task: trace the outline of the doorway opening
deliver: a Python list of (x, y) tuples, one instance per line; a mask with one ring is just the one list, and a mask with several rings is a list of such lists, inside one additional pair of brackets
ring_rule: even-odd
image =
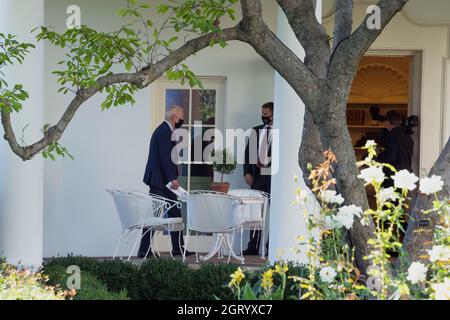
[[(367, 140), (374, 140), (383, 150), (384, 136), (388, 133), (385, 118), (386, 114), (390, 111), (396, 111), (401, 114), (404, 120), (403, 129), (410, 134), (414, 142), (414, 152), (412, 158), (412, 170), (417, 176), (421, 176), (420, 167), (420, 130), (419, 123), (421, 107), (422, 59), (422, 54), (418, 52), (380, 54), (376, 52), (363, 57), (358, 68), (358, 72), (354, 80), (347, 108), (347, 123), (357, 159), (361, 160), (367, 154), (363, 148)], [(375, 200), (373, 194), (368, 190), (369, 203), (373, 206)]]

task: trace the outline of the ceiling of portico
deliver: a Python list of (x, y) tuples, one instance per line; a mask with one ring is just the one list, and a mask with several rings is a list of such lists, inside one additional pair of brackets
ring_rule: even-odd
[[(405, 16), (412, 22), (416, 24), (433, 26), (436, 25), (446, 25), (450, 26), (450, 0), (410, 0), (406, 5), (402, 11)], [(335, 10), (335, 0), (323, 0), (323, 18), (325, 19), (333, 15)], [(373, 0), (354, 0), (354, 5), (366, 5), (375, 4), (379, 1)]]

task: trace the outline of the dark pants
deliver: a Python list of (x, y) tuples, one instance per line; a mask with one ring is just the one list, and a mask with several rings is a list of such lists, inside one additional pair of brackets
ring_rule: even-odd
[[(184, 242), (181, 232), (171, 232), (172, 252), (180, 252), (180, 244), (182, 249), (184, 247)], [(150, 193), (164, 197), (171, 200), (177, 201), (177, 196), (172, 192), (166, 188), (150, 187)], [(144, 229), (144, 235), (141, 240), (139, 252), (145, 254), (149, 248), (150, 244), (150, 239), (153, 235), (153, 232), (147, 232), (146, 234)], [(174, 207), (169, 210), (167, 214), (169, 218), (177, 218), (181, 217), (181, 211), (178, 207)]]
[[(271, 188), (271, 175), (262, 175), (256, 174), (254, 177), (254, 182), (252, 186), (252, 189), (266, 192), (270, 194)], [(259, 250), (259, 246), (261, 238), (261, 233), (260, 229), (255, 231), (250, 231), (250, 239), (248, 243), (247, 251), (253, 253), (258, 254)], [(266, 254), (268, 251), (268, 241), (267, 239), (266, 248)]]

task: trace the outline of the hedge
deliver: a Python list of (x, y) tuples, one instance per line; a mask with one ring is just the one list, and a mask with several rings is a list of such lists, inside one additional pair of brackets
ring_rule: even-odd
[[(65, 271), (68, 266), (75, 265), (80, 266), (82, 278), (82, 290), (88, 290), (84, 293), (80, 292), (80, 298), (99, 299), (120, 299), (129, 298), (135, 300), (211, 300), (217, 299), (230, 300), (234, 298), (233, 294), (227, 285), (230, 280), (230, 275), (240, 266), (229, 264), (205, 264), (194, 270), (181, 261), (168, 258), (149, 258), (140, 266), (118, 260), (100, 261), (90, 258), (75, 256), (53, 258), (43, 266), (43, 272), (64, 288), (67, 277)], [(271, 266), (267, 265), (254, 271), (246, 271), (246, 279), (253, 285), (260, 279), (259, 275)], [(287, 275), (306, 276), (308, 271), (301, 266), (291, 264)], [(298, 297), (298, 288), (293, 281), (289, 280), (287, 286), (287, 297), (292, 299)], [(89, 290), (83, 286), (86, 281), (89, 286)], [(95, 297), (97, 291), (99, 296)]]

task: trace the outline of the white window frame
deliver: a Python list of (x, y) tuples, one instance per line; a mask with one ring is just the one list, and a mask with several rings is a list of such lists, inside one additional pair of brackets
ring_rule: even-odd
[[(190, 92), (189, 108), (190, 110), (189, 114), (192, 115), (192, 90), (203, 90), (199, 87), (191, 88), (187, 82), (183, 86), (179, 80), (169, 80), (167, 76), (163, 76), (154, 83), (153, 94), (153, 102), (151, 105), (151, 124), (150, 128), (152, 133), (164, 120), (166, 104), (166, 90), (170, 89), (179, 90), (189, 90)], [(215, 90), (216, 94), (216, 109), (215, 128), (224, 132), (225, 127), (225, 112), (226, 82), (227, 78), (220, 76), (196, 76), (202, 83), (204, 90)], [(187, 182), (188, 190), (190, 189), (191, 173), (191, 166), (188, 166)], [(188, 159), (191, 160), (191, 148), (188, 148)], [(191, 127), (195, 127), (195, 124), (191, 124)], [(195, 162), (190, 161), (191, 164), (195, 164)], [(203, 127), (208, 127), (208, 125), (203, 125)], [(180, 162), (183, 164), (188, 164), (185, 162)]]

